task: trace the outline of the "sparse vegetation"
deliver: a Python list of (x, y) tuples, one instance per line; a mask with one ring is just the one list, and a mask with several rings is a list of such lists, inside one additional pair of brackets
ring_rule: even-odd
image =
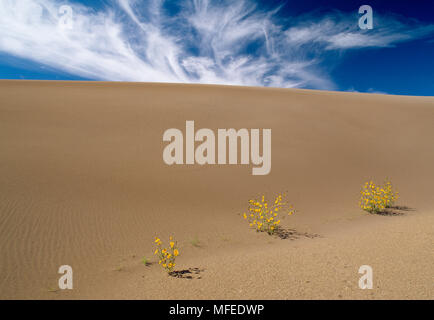
[(145, 257), (142, 258), (142, 263), (146, 266), (148, 266), (150, 264), (149, 260)]
[(191, 245), (195, 247), (200, 247), (200, 245), (201, 245), (199, 240), (197, 236), (196, 236), (190, 240)]
[(260, 200), (253, 199), (249, 200), (248, 212), (243, 213), (243, 218), (249, 222), (250, 227), (255, 228), (259, 232), (266, 232), (270, 235), (274, 234), (279, 226), (284, 213), (291, 215), (295, 213), (295, 209), (288, 202), (284, 201), (282, 194), (278, 194), (273, 201), (269, 205), (269, 202), (265, 200), (265, 195), (262, 195)]
[(157, 236), (155, 239), (155, 243), (157, 247), (153, 254), (157, 255), (159, 258), (159, 264), (169, 273), (171, 273), (176, 265), (175, 262), (176, 259), (179, 254), (179, 250), (177, 247), (177, 242), (173, 240), (175, 239), (171, 236), (169, 238), (169, 247), (167, 248), (164, 247), (161, 241)]
[(114, 271), (115, 271), (119, 272), (123, 270), (123, 266), (119, 266), (115, 268)]
[(360, 208), (370, 213), (378, 213), (383, 211), (387, 208), (389, 208), (394, 205), (395, 200), (398, 198), (398, 192), (395, 192), (392, 185), (390, 181), (386, 181), (383, 186), (376, 186), (373, 181), (366, 182), (361, 191), (361, 198), (359, 204)]

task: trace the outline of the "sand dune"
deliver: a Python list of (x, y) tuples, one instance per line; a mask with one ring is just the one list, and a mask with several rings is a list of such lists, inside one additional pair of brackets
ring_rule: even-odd
[[(431, 191), (434, 178), (434, 98), (300, 90), (196, 85), (83, 82), (0, 81), (0, 298), (48, 299), (83, 298), (179, 298), (196, 299), (209, 298), (302, 299), (316, 298), (433, 299), (434, 198)], [(270, 175), (252, 176), (250, 166), (228, 165), (202, 166), (167, 166), (163, 161), (163, 132), (169, 128), (185, 129), (185, 120), (194, 120), (197, 128), (272, 128), (272, 167)], [(298, 212), (282, 222), (284, 227), (293, 230), (292, 238), (283, 240), (251, 231), (240, 215), (251, 197), (263, 193), (270, 194), (285, 191)], [(400, 192), (399, 205), (411, 208), (396, 216), (369, 215), (358, 208), (359, 189), (368, 178), (382, 182), (388, 176)], [(157, 235), (165, 239), (170, 233), (179, 240), (181, 252), (177, 266), (180, 270), (192, 268), (191, 279), (169, 277), (155, 264), (146, 267), (140, 262), (143, 256), (153, 259), (153, 238)], [(70, 264), (74, 271), (74, 290), (62, 291), (57, 290), (58, 266)], [(358, 289), (358, 267), (363, 264), (372, 265), (374, 272), (374, 290)]]

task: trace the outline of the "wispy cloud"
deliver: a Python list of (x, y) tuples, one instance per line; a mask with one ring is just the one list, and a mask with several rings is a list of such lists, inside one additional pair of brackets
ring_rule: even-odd
[(377, 47), (390, 47), (402, 42), (425, 37), (434, 32), (434, 25), (423, 25), (416, 21), (409, 19), (405, 22), (400, 21), (399, 16), (389, 17), (378, 15), (375, 16), (375, 27), (370, 30), (361, 30), (358, 26), (357, 17), (339, 12), (335, 12), (334, 14), (315, 21), (313, 16), (309, 15), (298, 18), (297, 25), (292, 27), (285, 31), (288, 44), (301, 46), (311, 44), (316, 44), (321, 50), (330, 50)]
[(192, 0), (178, 1), (178, 12), (174, 16), (165, 8), (163, 0), (136, 1), (132, 0), (113, 1), (103, 9), (97, 10), (75, 3), (68, 3), (73, 9), (74, 26), (71, 30), (59, 28), (59, 7), (66, 2), (51, 0), (29, 0), (25, 1), (1, 0), (0, 5), (0, 51), (8, 54), (37, 62), (82, 77), (99, 80), (176, 82), (227, 84), (286, 87), (305, 87), (331, 90), (335, 86), (322, 67), (324, 52), (364, 47), (383, 47), (425, 36), (434, 30), (432, 26), (419, 27), (401, 22), (397, 18), (377, 17), (381, 23), (368, 33), (357, 28), (357, 18), (348, 17), (338, 11), (325, 17), (310, 16), (292, 20), (291, 26), (283, 25), (276, 16), (277, 9), (271, 12), (263, 12), (250, 0), (222, 1)]

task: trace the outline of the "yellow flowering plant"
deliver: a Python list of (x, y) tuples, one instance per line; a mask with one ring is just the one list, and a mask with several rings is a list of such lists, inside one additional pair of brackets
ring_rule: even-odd
[(258, 199), (253, 199), (249, 200), (248, 212), (243, 213), (243, 218), (249, 222), (250, 227), (255, 228), (259, 232), (266, 232), (270, 235), (274, 234), (279, 227), (281, 221), (280, 219), (284, 217), (283, 214), (285, 212), (289, 215), (295, 214), (295, 209), (285, 201), (283, 199), (284, 195), (279, 194), (270, 202), (268, 202), (263, 194), (258, 201)]
[(159, 258), (159, 264), (169, 273), (171, 273), (176, 265), (175, 262), (176, 259), (179, 254), (179, 250), (177, 246), (177, 242), (173, 240), (175, 239), (171, 236), (169, 238), (169, 247), (164, 247), (160, 238), (156, 237), (154, 243), (155, 241), (156, 247), (157, 246), (154, 252), (154, 254), (158, 256)]
[(385, 202), (386, 208), (389, 208), (393, 206), (394, 204), (396, 199), (398, 199), (399, 195), (399, 193), (394, 191), (393, 187), (390, 181), (388, 179), (385, 183), (384, 188), (383, 186), (384, 192)]
[(383, 186), (378, 186), (372, 181), (366, 182), (361, 191), (361, 198), (359, 204), (360, 208), (368, 212), (373, 213), (378, 213), (383, 211), (387, 208), (390, 208), (398, 197), (398, 192), (393, 191), (393, 187), (390, 181), (386, 181)]

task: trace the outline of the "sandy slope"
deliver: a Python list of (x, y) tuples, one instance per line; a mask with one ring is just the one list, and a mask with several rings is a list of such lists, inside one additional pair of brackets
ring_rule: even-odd
[[(0, 81), (0, 298), (255, 298), (259, 299), (316, 298), (434, 298), (433, 276), (434, 200), (432, 189), (434, 178), (434, 98), (391, 96), (299, 90), (160, 84)], [(197, 128), (272, 128), (272, 172), (267, 176), (252, 176), (250, 166), (166, 166), (162, 160), (162, 133), (169, 128), (184, 129), (186, 120), (194, 120)], [(284, 221), (284, 226), (296, 230), (296, 239), (276, 239), (250, 231), (240, 215), (250, 197), (261, 192), (269, 193), (286, 191), (299, 212)], [(369, 178), (380, 181), (389, 176), (402, 195), (398, 203), (415, 209), (400, 216), (372, 216), (360, 211), (357, 205), (360, 186)], [(169, 279), (156, 264), (144, 268), (140, 261), (144, 255), (152, 259), (153, 237), (157, 234), (165, 239), (171, 233), (179, 240), (182, 252), (178, 262), (178, 269), (198, 268), (198, 274), (191, 274), (194, 279)], [(56, 291), (59, 265), (70, 264), (74, 271), (74, 290), (67, 292)], [(374, 267), (374, 290), (358, 290), (358, 269), (363, 263)], [(192, 238), (199, 238), (199, 246), (192, 246)]]

